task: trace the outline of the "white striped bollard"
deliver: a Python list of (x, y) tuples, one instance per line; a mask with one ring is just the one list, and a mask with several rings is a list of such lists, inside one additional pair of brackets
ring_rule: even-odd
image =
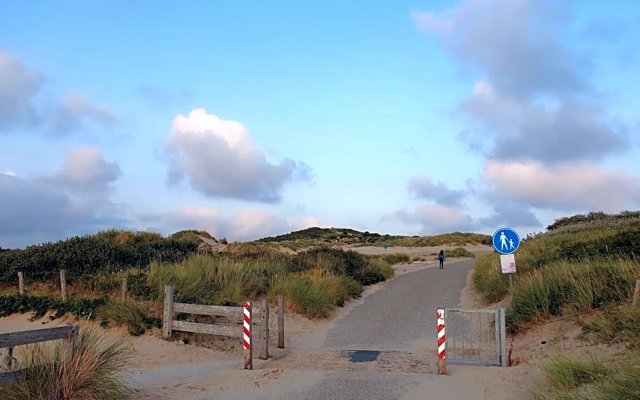
[(252, 325), (251, 320), (252, 316), (251, 303), (249, 302), (245, 302), (243, 308), (243, 337), (244, 359), (244, 369), (252, 370), (252, 350), (251, 335)]
[(437, 326), (438, 348), (438, 375), (446, 375), (446, 346), (445, 323), (445, 312), (444, 308), (438, 308), (436, 313), (437, 319)]

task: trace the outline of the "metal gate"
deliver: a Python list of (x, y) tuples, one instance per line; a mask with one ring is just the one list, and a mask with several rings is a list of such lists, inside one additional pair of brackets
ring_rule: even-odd
[(447, 332), (446, 347), (447, 352), (446, 357), (448, 363), (457, 364), (487, 365), (507, 367), (506, 348), (505, 321), (504, 308), (496, 309), (479, 309), (469, 310), (447, 308), (445, 312), (445, 324)]

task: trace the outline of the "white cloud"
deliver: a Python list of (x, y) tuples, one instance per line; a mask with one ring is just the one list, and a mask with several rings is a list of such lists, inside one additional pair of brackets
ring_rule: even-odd
[(67, 134), (71, 132), (96, 126), (111, 127), (119, 121), (115, 112), (108, 107), (94, 105), (78, 92), (71, 92), (60, 101), (55, 101), (48, 107), (36, 103), (35, 98), (44, 86), (46, 80), (40, 72), (30, 70), (18, 59), (0, 49), (0, 132), (19, 126), (36, 127), (55, 134)]
[(479, 125), (475, 135), (493, 139), (492, 157), (504, 159), (533, 159), (556, 163), (571, 160), (592, 160), (599, 159), (609, 154), (624, 150), (629, 140), (613, 128), (606, 119), (602, 107), (577, 99), (550, 99), (545, 103), (535, 102), (500, 92), (488, 82), (482, 81), (474, 85), (473, 94), (460, 104), (459, 109)]
[(235, 214), (229, 222), (226, 235), (234, 240), (253, 240), (264, 237), (284, 233), (289, 231), (290, 227), (286, 220), (276, 216), (264, 209), (252, 209), (241, 211)]
[(179, 210), (141, 216), (143, 222), (150, 224), (150, 228), (159, 230), (168, 234), (182, 229), (195, 229), (207, 231), (217, 238), (224, 237), (231, 241), (248, 241), (281, 234), (291, 231), (291, 226), (285, 219), (277, 216), (263, 208), (241, 210), (231, 215), (227, 215), (215, 208), (187, 206)]
[(599, 103), (599, 96), (587, 81), (584, 73), (589, 67), (580, 56), (564, 45), (563, 36), (567, 31), (565, 3), (546, 0), (463, 0), (452, 7), (437, 13), (412, 12), (412, 17), (417, 27), (440, 38), (444, 48), (465, 65), (484, 76), (473, 87), (471, 95), (459, 104), (458, 109), (470, 122), (462, 135), (476, 150), (488, 141), (490, 158), (509, 160), (541, 160), (554, 163), (560, 163), (571, 160), (596, 160), (627, 149), (629, 139)]
[(186, 176), (194, 189), (210, 197), (230, 198), (269, 202), (277, 202), (280, 198), (280, 192), (286, 182), (298, 179), (305, 180), (309, 179), (309, 169), (306, 165), (286, 158), (277, 164), (268, 162), (263, 152), (259, 150), (249, 136), (247, 128), (238, 122), (222, 119), (212, 114), (207, 114), (204, 109), (198, 108), (191, 111), (188, 116), (179, 115), (174, 119), (172, 131), (166, 145), (167, 152), (171, 158), (170, 163), (170, 177), (173, 182)]
[[(17, 247), (47, 241), (63, 239), (70, 236), (91, 233), (100, 230), (126, 224), (127, 210), (125, 206), (114, 204), (107, 196), (104, 187), (118, 177), (112, 171), (120, 171), (116, 164), (108, 164), (103, 161), (98, 150), (82, 148), (67, 154), (65, 166), (57, 176), (28, 179), (5, 173), (0, 174), (0, 248)], [(88, 174), (74, 168), (87, 168)], [(111, 174), (102, 171), (105, 165), (107, 170), (111, 169)]]
[(37, 110), (33, 102), (33, 97), (37, 94), (44, 82), (44, 78), (39, 72), (28, 70), (23, 63), (6, 52), (0, 49), (0, 131), (6, 128), (10, 128), (19, 125), (24, 124), (28, 125), (35, 124), (39, 119)]
[(417, 207), (414, 211), (402, 210), (395, 211), (394, 213), (383, 216), (382, 221), (399, 221), (406, 225), (419, 227), (419, 233), (425, 235), (446, 233), (456, 231), (471, 231), (477, 228), (477, 225), (464, 209), (456, 207), (433, 203), (428, 203)]
[(106, 127), (114, 126), (118, 122), (118, 118), (115, 112), (108, 107), (95, 105), (89, 102), (82, 93), (74, 92), (69, 94), (57, 105), (50, 119), (50, 130), (54, 133), (63, 134), (75, 131), (81, 128), (86, 128), (86, 124), (94, 123)]
[(513, 200), (539, 208), (562, 210), (593, 210), (614, 212), (640, 206), (640, 180), (626, 171), (615, 169), (605, 169), (591, 163), (568, 164), (548, 166), (536, 161), (521, 162), (512, 161), (489, 160), (485, 163), (483, 178), (490, 185), (493, 197), (497, 199), (502, 198), (506, 201)]
[(447, 50), (466, 63), (479, 67), (487, 74), (487, 79), (495, 84), (500, 91), (526, 96), (536, 93), (575, 93), (580, 92), (586, 87), (581, 72), (584, 68), (579, 59), (568, 49), (561, 44), (560, 37), (566, 14), (559, 2), (540, 0), (462, 0), (452, 7), (443, 11), (434, 13), (414, 12), (410, 15), (419, 30), (437, 35)]
[(430, 177), (422, 176), (413, 176), (407, 185), (407, 189), (413, 197), (420, 199), (432, 200), (440, 204), (452, 206), (459, 205), (464, 197), (464, 191), (449, 189), (446, 184), (447, 183), (434, 181)]
[(93, 147), (78, 147), (78, 148), (66, 151), (64, 165), (62, 169), (56, 174), (55, 179), (60, 182), (72, 188), (87, 191), (103, 191), (107, 190), (108, 186), (120, 176), (121, 172), (117, 163), (113, 162), (108, 162), (103, 159), (100, 149)]
[(294, 230), (301, 230), (313, 227), (328, 228), (331, 226), (320, 222), (316, 217), (310, 216), (305, 216), (293, 222), (292, 226)]

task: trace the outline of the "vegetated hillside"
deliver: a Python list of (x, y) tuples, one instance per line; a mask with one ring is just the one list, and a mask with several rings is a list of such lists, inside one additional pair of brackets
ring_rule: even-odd
[[(575, 323), (583, 329), (574, 340), (581, 341), (579, 346), (600, 345), (589, 355), (568, 356), (564, 355), (551, 356), (541, 367), (546, 379), (533, 398), (544, 400), (579, 399), (640, 399), (640, 306), (632, 306), (631, 299), (635, 284), (640, 275), (640, 212), (626, 212), (615, 214), (593, 213), (562, 218), (550, 225), (545, 232), (526, 239), (515, 255), (518, 272), (514, 276), (514, 288), (506, 308), (507, 327), (513, 333), (521, 332), (536, 324), (543, 324), (555, 317), (575, 317)], [(499, 257), (496, 253), (478, 257), (473, 279), (476, 287), (488, 303), (503, 299), (508, 293), (508, 278), (500, 272)], [(606, 351), (612, 344), (624, 347), (627, 351)]]
[[(588, 311), (613, 303), (622, 302), (631, 295), (635, 281), (640, 275), (640, 212), (624, 212), (613, 215), (595, 213), (559, 219), (550, 226), (548, 231), (525, 239), (516, 254), (517, 272), (514, 277), (515, 287), (511, 304), (508, 310), (508, 320), (515, 326), (537, 318), (560, 314), (569, 307), (581, 311)], [(508, 279), (500, 270), (498, 255), (494, 253), (479, 258), (474, 275), (474, 284), (488, 303), (500, 300), (508, 293)]]
[(432, 236), (403, 236), (364, 232), (346, 228), (326, 228), (313, 227), (293, 232), (288, 234), (260, 239), (256, 242), (271, 243), (277, 243), (283, 246), (296, 249), (321, 245), (341, 245), (345, 246), (354, 245), (393, 246), (403, 246), (414, 247), (447, 245), (458, 246), (469, 244), (491, 244), (491, 237), (483, 234), (456, 232)]
[(52, 243), (29, 246), (24, 249), (3, 250), (0, 254), (0, 282), (15, 282), (17, 278), (17, 271), (21, 271), (31, 280), (47, 279), (57, 275), (59, 269), (66, 269), (69, 277), (91, 274), (100, 271), (111, 272), (137, 266), (146, 267), (153, 260), (172, 262), (179, 262), (189, 255), (197, 252), (201, 244), (200, 235), (213, 239), (207, 232), (181, 231), (166, 238), (157, 233), (145, 232), (135, 232), (120, 230), (109, 230), (90, 235), (76, 237)]

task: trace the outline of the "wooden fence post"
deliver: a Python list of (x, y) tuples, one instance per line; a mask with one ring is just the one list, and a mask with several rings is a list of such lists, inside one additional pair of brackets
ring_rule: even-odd
[(60, 272), (61, 291), (62, 295), (62, 300), (65, 301), (67, 300), (66, 279), (66, 271), (63, 269), (61, 269)]
[(122, 300), (124, 303), (127, 299), (127, 278), (125, 277), (123, 278), (122, 287)]
[(284, 302), (283, 295), (279, 295), (278, 298), (278, 348), (284, 348)]
[(267, 298), (262, 299), (262, 312), (261, 310), (262, 318), (262, 327), (261, 331), (262, 337), (262, 344), (261, 351), (259, 357), (260, 359), (267, 360), (269, 357), (269, 302)]
[(637, 305), (640, 297), (640, 279), (638, 279), (635, 284), (634, 292), (633, 294), (632, 305), (635, 306)]
[(23, 273), (20, 271), (18, 271), (19, 290), (19, 294), (22, 295), (24, 295), (24, 284)]
[(164, 307), (163, 310), (163, 338), (167, 339), (171, 336), (172, 332), (173, 308), (173, 303), (174, 285), (165, 285)]

